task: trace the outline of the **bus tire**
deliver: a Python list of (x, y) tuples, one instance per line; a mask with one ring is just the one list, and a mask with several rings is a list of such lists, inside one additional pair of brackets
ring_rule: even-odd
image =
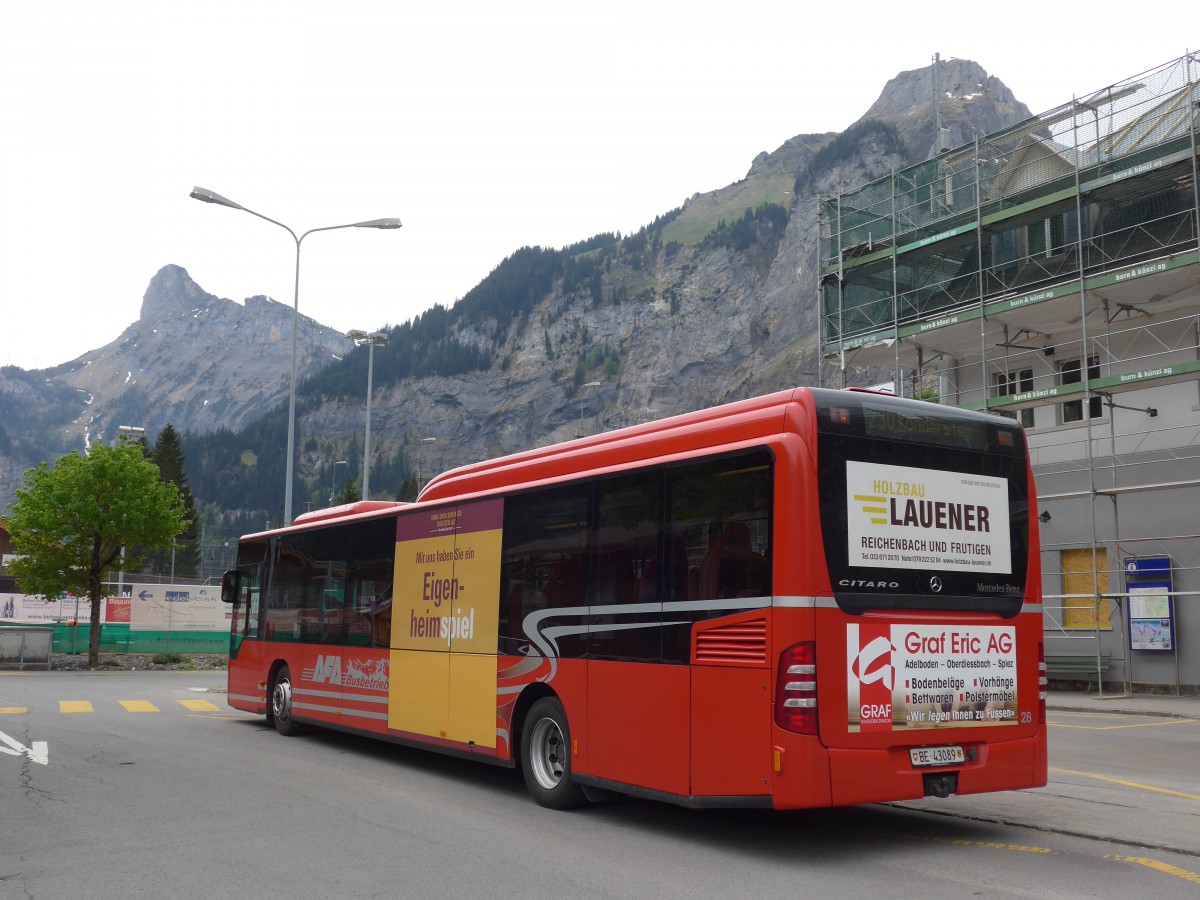
[(553, 809), (568, 809), (583, 805), (587, 801), (582, 787), (573, 780), (571, 769), (571, 746), (569, 725), (562, 705), (556, 697), (543, 697), (534, 703), (525, 719), (521, 741), (521, 767), (528, 790), (539, 805)]
[(295, 720), (292, 699), (292, 686), (289, 669), (285, 664), (277, 672), (272, 684), (269, 716), (278, 732), (285, 736), (294, 736), (302, 730), (301, 726)]

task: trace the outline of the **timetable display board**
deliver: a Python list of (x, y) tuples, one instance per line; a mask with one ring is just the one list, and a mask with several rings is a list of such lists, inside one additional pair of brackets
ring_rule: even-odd
[(1131, 650), (1169, 652), (1174, 650), (1171, 562), (1170, 557), (1141, 557), (1127, 559), (1124, 566), (1129, 600), (1128, 608)]

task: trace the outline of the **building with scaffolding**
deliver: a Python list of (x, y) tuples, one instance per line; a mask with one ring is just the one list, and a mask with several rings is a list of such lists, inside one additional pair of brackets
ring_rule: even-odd
[(1197, 185), (1197, 124), (1200, 119), (1200, 55), (1192, 54), (822, 203), (820, 227), (821, 351), (846, 382), (883, 371), (901, 395), (1018, 417), (1027, 431), (1040, 501), (1047, 660), (1051, 678), (1075, 678), (1112, 687), (1200, 685), (1200, 197)]

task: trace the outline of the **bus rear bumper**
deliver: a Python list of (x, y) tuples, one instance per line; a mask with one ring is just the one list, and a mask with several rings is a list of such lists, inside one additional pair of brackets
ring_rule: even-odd
[(902, 800), (1035, 788), (1046, 785), (1047, 775), (1045, 728), (1030, 736), (995, 742), (981, 741), (961, 742), (967, 754), (967, 762), (958, 766), (916, 767), (911, 760), (908, 745), (876, 749), (829, 749), (829, 763), (832, 804), (836, 806)]

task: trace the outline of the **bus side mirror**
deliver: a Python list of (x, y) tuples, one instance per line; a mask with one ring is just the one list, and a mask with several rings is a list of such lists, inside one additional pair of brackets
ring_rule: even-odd
[(222, 602), (230, 604), (236, 604), (241, 592), (242, 573), (237, 570), (230, 570), (223, 573), (221, 584), (221, 598)]

